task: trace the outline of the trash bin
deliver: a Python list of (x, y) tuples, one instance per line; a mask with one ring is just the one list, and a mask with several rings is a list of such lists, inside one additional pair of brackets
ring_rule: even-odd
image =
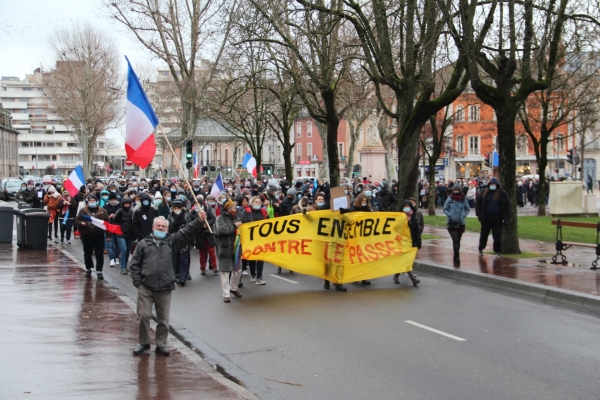
[(22, 248), (34, 250), (45, 250), (47, 247), (47, 242), (48, 222), (50, 215), (46, 212), (39, 209), (23, 209), (14, 211), (17, 217), (17, 245)]
[(11, 207), (0, 207), (0, 243), (11, 243), (13, 234), (13, 220), (14, 218), (13, 213), (14, 209)]
[(18, 204), (18, 209), (22, 209), (31, 208), (30, 204), (22, 201), (19, 201)]

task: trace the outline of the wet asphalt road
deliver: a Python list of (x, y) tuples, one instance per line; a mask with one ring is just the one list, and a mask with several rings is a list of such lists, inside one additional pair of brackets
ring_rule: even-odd
[[(219, 275), (200, 276), (197, 251), (192, 250), (192, 281), (175, 291), (171, 308), (171, 322), (183, 328), (201, 351), (210, 352), (226, 371), (263, 399), (598, 399), (600, 383), (600, 321), (596, 318), (476, 287), (459, 285), (448, 280), (422, 275), (420, 288), (413, 288), (407, 277), (401, 277), (401, 285), (394, 285), (390, 277), (374, 280), (371, 287), (349, 283), (347, 293), (325, 291), (319, 279), (286, 272), (278, 276), (274, 266), (265, 265), (266, 286), (257, 286), (244, 277), (243, 298), (222, 303)], [(106, 259), (105, 272), (106, 279), (135, 299), (135, 291), (128, 276), (120, 276), (118, 267), (110, 268)], [(64, 246), (79, 259), (83, 259), (81, 244), (75, 239), (71, 246)]]

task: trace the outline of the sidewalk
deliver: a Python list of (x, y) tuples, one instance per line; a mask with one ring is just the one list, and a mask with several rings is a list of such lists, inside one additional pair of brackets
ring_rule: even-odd
[[(423, 245), (418, 254), (415, 270), (458, 279), (464, 279), (504, 289), (512, 286), (516, 292), (538, 296), (558, 293), (567, 306), (574, 301), (595, 308), (600, 306), (600, 270), (590, 270), (591, 262), (596, 259), (595, 249), (583, 248), (573, 248), (565, 251), (569, 263), (564, 266), (550, 264), (551, 258), (555, 253), (555, 244), (551, 243), (520, 239), (520, 247), (523, 252), (540, 253), (537, 257), (520, 259), (507, 257), (499, 258), (492, 254), (485, 254), (492, 251), (492, 242), (491, 233), (484, 256), (478, 256), (479, 233), (465, 232), (461, 240), (460, 268), (454, 268), (452, 242), (446, 229), (425, 226), (424, 234), (437, 235), (439, 239), (424, 240)], [(594, 313), (600, 313), (600, 308)]]
[(168, 345), (172, 355), (167, 357), (154, 355), (132, 356), (132, 350), (137, 344), (138, 319), (133, 309), (134, 305), (129, 299), (118, 296), (108, 283), (92, 278), (85, 278), (82, 270), (76, 262), (52, 245), (46, 251), (34, 251), (18, 250), (15, 244), (0, 244), (0, 302), (2, 306), (3, 327), (0, 348), (4, 361), (0, 376), (0, 399), (64, 399), (70, 397), (92, 399), (228, 399), (254, 398), (251, 393), (229, 381), (215, 371), (198, 356), (170, 335)]

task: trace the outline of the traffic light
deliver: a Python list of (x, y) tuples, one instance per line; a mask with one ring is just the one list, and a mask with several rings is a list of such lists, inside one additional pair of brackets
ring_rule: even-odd
[[(187, 140), (185, 141), (186, 153), (186, 159), (188, 160), (192, 160), (193, 156), (193, 152), (192, 145), (193, 144), (192, 140)], [(187, 168), (191, 168), (191, 165), (190, 167)]]
[(486, 167), (491, 167), (491, 153), (488, 153), (484, 155), (485, 160), (484, 161)]
[(190, 161), (189, 160), (186, 164), (186, 168), (188, 169), (192, 168), (192, 162)]
[(574, 162), (574, 153), (573, 155), (574, 150), (573, 149), (569, 149), (567, 153), (567, 162), (573, 164)]

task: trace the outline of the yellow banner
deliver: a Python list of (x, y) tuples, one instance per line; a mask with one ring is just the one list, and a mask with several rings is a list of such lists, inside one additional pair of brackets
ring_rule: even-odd
[(418, 248), (413, 248), (406, 214), (397, 212), (355, 212), (342, 214), (338, 211), (319, 211), (305, 214), (297, 214), (284, 217), (243, 224), (241, 230), (242, 258), (250, 260), (263, 260), (292, 271), (325, 279), (335, 283), (344, 283), (372, 279), (388, 275), (411, 271)]

